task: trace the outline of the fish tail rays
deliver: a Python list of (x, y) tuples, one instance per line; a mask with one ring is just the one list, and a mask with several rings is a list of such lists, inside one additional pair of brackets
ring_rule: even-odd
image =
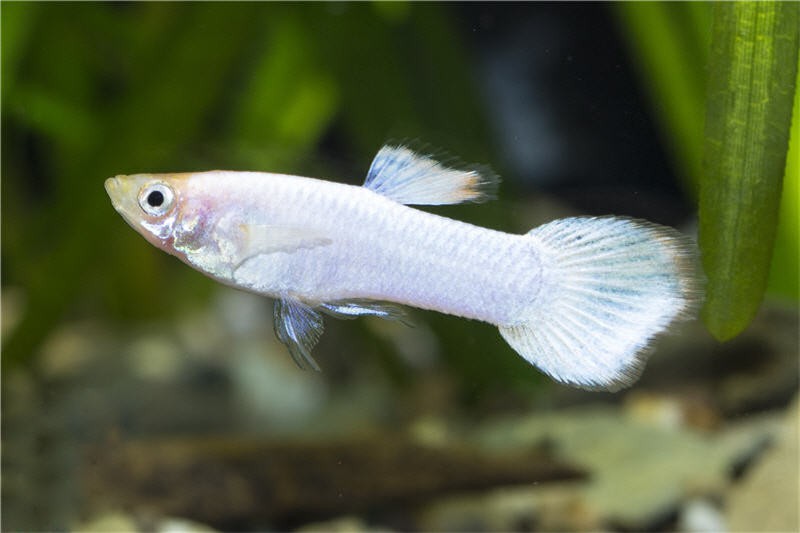
[(500, 334), (521, 356), (559, 382), (593, 390), (617, 390), (629, 385), (638, 378), (655, 337), (675, 323), (693, 317), (702, 302), (702, 278), (698, 265), (696, 247), (689, 239), (673, 229), (644, 221), (617, 217), (578, 217), (557, 220), (534, 229), (526, 237), (536, 241), (536, 247), (542, 251), (543, 283), (541, 291), (515, 323), (500, 326)]

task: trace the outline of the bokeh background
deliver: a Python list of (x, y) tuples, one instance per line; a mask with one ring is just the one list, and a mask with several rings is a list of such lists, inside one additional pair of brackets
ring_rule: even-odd
[[(414, 328), (372, 320), (326, 321), (326, 332), (315, 352), (324, 373), (312, 375), (296, 369), (272, 333), (271, 302), (221, 287), (147, 244), (114, 212), (101, 184), (112, 174), (220, 169), (275, 171), (359, 184), (381, 144), (401, 141), (431, 153), (489, 165), (504, 178), (497, 202), (430, 209), (446, 216), (518, 234), (557, 217), (578, 214), (625, 214), (696, 232), (696, 193), (700, 167), (711, 9), (708, 4), (172, 3), (2, 3), (2, 233), (3, 529), (156, 529), (180, 522), (181, 527), (249, 530), (318, 527), (421, 529), (687, 529), (703, 523), (730, 525), (733, 502), (751, 464), (780, 442), (782, 413), (797, 390), (797, 243), (778, 243), (765, 309), (745, 334), (728, 344), (718, 345), (697, 322), (661, 342), (639, 385), (619, 395), (581, 393), (553, 384), (513, 353), (491, 326), (413, 310)], [(628, 457), (645, 446), (685, 466), (678, 475), (647, 471), (653, 488), (642, 488)], [(614, 438), (605, 455), (594, 457), (577, 443)], [(684, 456), (692, 455), (713, 472), (697, 481)], [(646, 503), (626, 503), (631, 491), (655, 495)], [(796, 500), (782, 509), (797, 523)], [(782, 470), (797, 473), (796, 459)]]

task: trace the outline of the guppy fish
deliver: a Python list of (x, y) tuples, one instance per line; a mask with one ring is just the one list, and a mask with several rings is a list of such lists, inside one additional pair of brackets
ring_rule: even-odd
[(284, 343), (299, 366), (320, 369), (310, 354), (323, 330), (322, 312), (342, 319), (368, 315), (402, 319), (402, 304), (487, 322), (498, 327), (501, 335), (521, 356), (558, 381), (583, 388), (617, 390), (638, 378), (650, 341), (678, 320), (691, 317), (701, 300), (694, 245), (675, 230), (644, 221), (617, 217), (575, 217), (552, 221), (521, 236), (487, 229), (407, 207), (485, 201), (498, 180), (492, 173), (450, 168), (401, 146), (385, 146), (375, 156), (362, 187), (303, 177), (269, 173), (221, 171), (167, 174), (139, 174), (109, 178), (104, 184), (115, 208), (130, 225), (154, 245), (223, 284), (274, 298), (274, 324), (277, 337)]

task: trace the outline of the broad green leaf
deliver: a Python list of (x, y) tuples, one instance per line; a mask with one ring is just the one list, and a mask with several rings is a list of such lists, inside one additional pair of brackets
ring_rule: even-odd
[(800, 29), (800, 4), (788, 2), (732, 2), (716, 4), (714, 12), (706, 117), (705, 172), (700, 191), (700, 230), (699, 241), (708, 282), (703, 318), (711, 333), (720, 340), (730, 339), (742, 331), (755, 315), (764, 294), (775, 238), (782, 183), (785, 168), (798, 60), (798, 33)]

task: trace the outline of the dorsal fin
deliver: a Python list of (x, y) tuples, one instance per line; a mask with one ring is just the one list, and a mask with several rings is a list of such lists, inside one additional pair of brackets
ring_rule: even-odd
[(469, 201), (482, 202), (492, 198), (499, 180), (489, 169), (475, 166), (465, 169), (456, 169), (446, 167), (430, 157), (419, 155), (404, 146), (394, 146), (386, 145), (375, 155), (363, 186), (402, 204), (432, 205), (456, 204)]

